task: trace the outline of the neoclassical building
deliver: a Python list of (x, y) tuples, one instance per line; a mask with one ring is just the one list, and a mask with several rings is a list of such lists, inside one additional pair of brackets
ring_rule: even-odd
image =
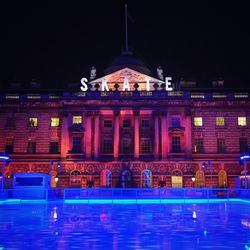
[[(3, 169), (5, 178), (10, 179), (15, 172), (39, 172), (52, 174), (52, 186), (65, 187), (234, 187), (234, 178), (243, 174), (243, 168), (240, 164), (239, 159), (240, 154), (248, 151), (248, 143), (250, 139), (250, 94), (248, 90), (235, 90), (225, 89), (222, 81), (214, 81), (210, 89), (197, 88), (194, 82), (181, 81), (172, 85), (173, 90), (166, 90), (166, 83), (161, 71), (158, 67), (158, 76), (153, 76), (143, 62), (127, 52), (116, 59), (100, 77), (96, 77), (96, 69), (92, 68), (90, 80), (86, 85), (88, 90), (81, 91), (80, 78), (77, 86), (70, 85), (68, 89), (56, 90), (42, 90), (36, 83), (32, 83), (30, 89), (23, 89), (17, 84), (0, 94), (0, 152), (7, 152), (11, 158), (11, 163)], [(57, 184), (54, 177), (59, 177)]]

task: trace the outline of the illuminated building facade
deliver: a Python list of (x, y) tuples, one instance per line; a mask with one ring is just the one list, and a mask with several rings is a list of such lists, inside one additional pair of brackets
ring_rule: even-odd
[[(153, 77), (148, 69), (141, 61), (130, 54), (124, 54), (113, 62), (102, 77), (95, 77), (94, 71), (88, 84), (89, 88), (86, 92), (80, 90), (80, 80), (76, 89), (71, 86), (69, 90), (45, 91), (36, 88), (35, 83), (32, 89), (27, 90), (10, 89), (0, 95), (0, 152), (7, 152), (13, 161), (5, 168), (5, 178), (10, 177), (17, 172), (33, 172), (52, 173), (52, 186), (65, 187), (209, 187), (234, 187), (234, 177), (241, 175), (243, 168), (239, 162), (239, 157), (242, 152), (248, 151), (248, 144), (250, 140), (250, 94), (248, 90), (235, 91), (224, 89), (222, 81), (214, 82), (213, 87), (208, 90), (196, 88), (195, 83), (182, 81), (177, 84), (173, 84), (173, 91), (166, 91), (165, 83), (161, 77), (160, 71), (157, 77)], [(109, 91), (103, 90), (101, 85), (105, 79)], [(54, 182), (55, 176), (59, 179), (58, 183)], [(125, 81), (129, 90), (123, 87)], [(194, 176), (196, 181), (191, 181)]]

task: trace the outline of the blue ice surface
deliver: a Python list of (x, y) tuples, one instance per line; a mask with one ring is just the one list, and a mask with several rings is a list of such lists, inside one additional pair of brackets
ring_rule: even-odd
[(194, 199), (184, 203), (179, 200), (167, 200), (153, 205), (154, 200), (142, 200), (146, 203), (137, 203), (133, 200), (121, 200), (108, 204), (104, 204), (104, 200), (93, 200), (87, 203), (67, 203), (60, 201), (46, 202), (42, 200), (17, 200), (3, 200), (0, 206), (0, 249), (100, 249), (104, 250), (109, 249), (169, 249), (173, 250), (184, 249), (249, 249), (250, 243), (250, 201), (238, 199), (215, 199), (208, 202)]

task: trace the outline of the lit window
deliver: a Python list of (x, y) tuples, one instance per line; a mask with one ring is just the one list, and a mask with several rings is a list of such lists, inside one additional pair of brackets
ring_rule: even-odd
[(123, 119), (123, 128), (130, 128), (131, 124), (130, 125), (130, 120), (129, 119), (125, 119), (124, 121)]
[(72, 123), (75, 124), (82, 124), (82, 116), (73, 116), (73, 120)]
[(38, 118), (37, 118), (31, 117), (33, 118), (29, 118), (29, 126), (32, 127), (37, 127), (38, 123)]
[(60, 122), (59, 118), (51, 118), (51, 127), (58, 127)]
[(203, 122), (202, 117), (194, 117), (194, 126), (203, 126)]
[(238, 126), (246, 126), (247, 124), (246, 117), (238, 117)]
[(225, 126), (225, 122), (224, 117), (216, 117), (216, 126)]
[(104, 127), (107, 128), (112, 128), (112, 120), (104, 120)]

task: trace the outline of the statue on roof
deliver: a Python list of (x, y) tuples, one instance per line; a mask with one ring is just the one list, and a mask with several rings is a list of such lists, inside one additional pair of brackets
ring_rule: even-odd
[(164, 80), (163, 74), (163, 70), (160, 65), (159, 67), (158, 65), (157, 70), (157, 75), (160, 80)]
[(92, 66), (90, 72), (90, 80), (92, 80), (96, 78), (96, 70), (95, 66)]

